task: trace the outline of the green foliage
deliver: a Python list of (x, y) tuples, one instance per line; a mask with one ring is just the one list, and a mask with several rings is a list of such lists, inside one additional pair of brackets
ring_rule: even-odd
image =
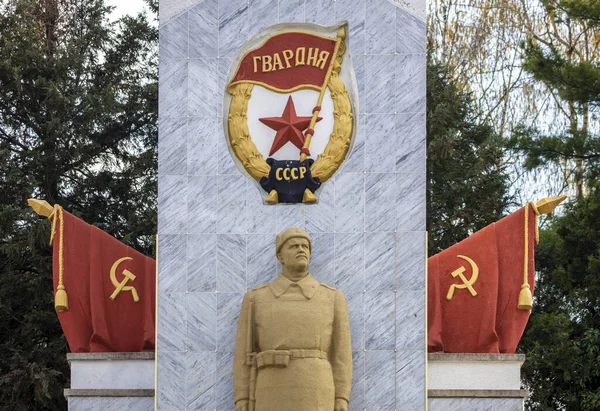
[(556, 90), (561, 98), (566, 101), (573, 101), (581, 103), (590, 102), (596, 105), (600, 104), (600, 66), (594, 62), (568, 60), (561, 51), (552, 44), (546, 45), (541, 45), (530, 40), (524, 44), (525, 59), (523, 63), (523, 68), (532, 74), (535, 79), (544, 83), (549, 87)]
[(534, 309), (519, 349), (527, 354), (527, 359), (522, 370), (522, 379), (532, 393), (527, 405), (529, 410), (555, 410), (560, 409), (590, 411), (600, 409), (600, 319), (600, 221), (600, 195), (597, 191), (568, 206), (564, 215), (553, 219), (549, 228), (541, 232), (541, 241), (536, 253), (536, 270), (539, 277), (536, 284)]
[(568, 159), (579, 161), (581, 178), (587, 182), (588, 188), (594, 189), (600, 173), (600, 138), (581, 130), (575, 130), (555, 135), (546, 135), (533, 128), (518, 127), (514, 131), (512, 136), (507, 142), (507, 147), (523, 151), (526, 155), (523, 167), (529, 170), (533, 170), (551, 163), (558, 164)]
[(440, 66), (429, 63), (427, 70), (427, 227), (429, 234), (429, 254), (433, 255), (466, 238), (476, 231), (501, 218), (509, 203), (507, 175), (502, 164), (502, 148), (500, 139), (488, 124), (479, 124), (472, 118), (470, 100), (449, 77), (447, 70)]
[[(428, 18), (428, 39), (438, 60), (450, 64), (453, 75), (465, 89), (473, 90), (479, 111), (493, 122), (497, 130), (510, 137), (508, 147), (526, 158), (524, 168), (537, 171), (531, 177), (551, 178), (547, 170), (560, 170), (559, 181), (565, 191), (577, 193), (563, 217), (556, 214), (542, 233), (541, 244), (536, 253), (537, 274), (534, 309), (519, 349), (527, 355), (523, 371), (524, 384), (532, 393), (526, 407), (531, 410), (600, 410), (599, 350), (600, 292), (600, 235), (600, 215), (598, 185), (600, 174), (600, 139), (597, 120), (600, 107), (600, 0), (549, 0), (515, 1), (510, 0), (457, 2), (442, 0), (431, 3)], [(438, 206), (428, 206), (428, 228), (444, 220), (467, 227), (469, 222), (453, 214), (456, 207), (452, 202), (442, 203), (440, 216), (434, 215)], [(440, 185), (438, 197), (452, 196), (455, 185)], [(428, 150), (429, 174), (437, 161)], [(431, 180), (430, 197), (435, 198), (435, 179)], [(539, 187), (540, 191), (552, 190), (547, 195), (562, 194), (548, 187)], [(440, 236), (433, 228), (430, 239)], [(435, 135), (428, 130), (428, 139), (435, 139)], [(474, 209), (473, 215), (479, 217), (481, 210)], [(428, 127), (432, 126), (432, 117), (428, 116)], [(442, 248), (454, 242), (449, 240)]]
[[(568, 125), (562, 130), (546, 136), (533, 128), (517, 130), (510, 142), (511, 147), (521, 151), (526, 155), (525, 168), (536, 169), (551, 164), (566, 165), (574, 171), (571, 181), (575, 184), (577, 196), (567, 207), (565, 214), (553, 217), (547, 229), (542, 231), (540, 245), (536, 251), (536, 272), (537, 276), (534, 308), (520, 347), (527, 357), (522, 374), (524, 385), (532, 392), (526, 406), (530, 410), (600, 410), (600, 277), (600, 193), (597, 188), (600, 174), (600, 137), (589, 123), (594, 119), (592, 113), (600, 107), (600, 67), (596, 59), (600, 5), (596, 0), (543, 0), (552, 29), (542, 38), (533, 36), (523, 45), (524, 55), (523, 68), (533, 75), (534, 79), (544, 84), (567, 108)], [(573, 27), (577, 29), (577, 36), (572, 35)]]
[(596, 25), (600, 25), (600, 3), (596, 0), (560, 0), (559, 7), (565, 10), (568, 15), (574, 18), (585, 20), (591, 24)]
[(114, 24), (108, 21), (109, 9), (102, 0), (7, 0), (0, 3), (0, 193), (0, 347), (0, 410), (60, 410), (66, 407), (62, 390), (68, 386), (68, 368), (65, 357), (68, 349), (53, 308), (51, 249), (48, 245), (50, 227), (47, 219), (38, 219), (25, 202), (30, 197), (45, 199), (52, 204), (60, 204), (68, 210), (148, 255), (153, 254), (156, 227), (157, 63), (157, 32), (144, 15), (124, 18)]
[(573, 172), (569, 182), (574, 185), (578, 196), (584, 195), (586, 191), (594, 188), (600, 167), (600, 137), (590, 125), (590, 113), (600, 108), (600, 67), (597, 58), (600, 22), (600, 4), (595, 0), (542, 0), (547, 13), (547, 24), (555, 29), (546, 33), (546, 38), (531, 34), (527, 41), (523, 43), (523, 69), (531, 74), (533, 78), (546, 86), (567, 108), (565, 112), (570, 124), (563, 130), (549, 135), (541, 133), (533, 127), (521, 128), (516, 130), (509, 143), (509, 147), (521, 152), (526, 156), (525, 167), (530, 170), (551, 164), (564, 166), (569, 164)]

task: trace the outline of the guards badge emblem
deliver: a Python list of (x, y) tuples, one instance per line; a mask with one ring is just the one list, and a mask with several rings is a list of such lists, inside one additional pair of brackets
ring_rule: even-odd
[(335, 26), (327, 27), (310, 24), (281, 24), (269, 27), (245, 44), (234, 59), (227, 78), (223, 109), (223, 117), (226, 140), (236, 164), (241, 171), (255, 180), (268, 204), (287, 203), (317, 203), (318, 188), (335, 174), (351, 150), (357, 122), (356, 115), (357, 90), (351, 58), (348, 52), (347, 23), (343, 22)]

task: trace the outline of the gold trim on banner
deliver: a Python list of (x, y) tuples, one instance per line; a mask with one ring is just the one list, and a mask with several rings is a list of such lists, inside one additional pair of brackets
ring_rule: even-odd
[(58, 312), (63, 312), (68, 310), (68, 297), (64, 285), (64, 233), (63, 208), (57, 204), (52, 206), (46, 201), (31, 198), (27, 200), (28, 203), (38, 215), (46, 217), (52, 221), (51, 234), (49, 244), (52, 245), (56, 234), (57, 225), (58, 223), (59, 235), (58, 255), (59, 273), (59, 278), (57, 286), (57, 290), (55, 296), (55, 310)]
[(522, 285), (518, 300), (518, 309), (529, 311), (532, 309), (532, 295), (529, 283), (528, 282), (528, 272), (529, 250), (529, 207), (533, 203), (527, 203), (524, 208), (524, 268), (523, 273), (524, 281)]
[(258, 85), (268, 89), (272, 91), (277, 92), (283, 94), (305, 89), (309, 89), (320, 92), (323, 88), (313, 85), (299, 85), (289, 89), (282, 89), (272, 86), (260, 81), (250, 80), (242, 80), (231, 83), (228, 90), (232, 90), (235, 85), (242, 84), (249, 84)]
[(48, 217), (48, 219), (52, 219), (52, 224), (51, 235), (49, 244), (52, 245), (55, 237), (57, 221), (58, 221), (59, 231), (59, 249), (58, 253), (59, 255), (58, 259), (59, 267), (59, 276), (55, 298), (55, 310), (58, 312), (63, 312), (69, 310), (68, 302), (68, 298), (64, 284), (64, 223), (63, 208), (56, 203), (52, 212)]
[(564, 195), (562, 196), (544, 198), (536, 203), (530, 202), (525, 205), (524, 210), (524, 239), (525, 243), (524, 254), (524, 279), (519, 296), (518, 303), (518, 309), (529, 311), (532, 309), (533, 299), (531, 289), (528, 280), (528, 266), (529, 252), (533, 253), (534, 250), (529, 251), (529, 243), (528, 239), (529, 233), (529, 206), (531, 206), (534, 212), (535, 245), (539, 243), (539, 232), (538, 219), (540, 214), (549, 214), (563, 201), (568, 197)]

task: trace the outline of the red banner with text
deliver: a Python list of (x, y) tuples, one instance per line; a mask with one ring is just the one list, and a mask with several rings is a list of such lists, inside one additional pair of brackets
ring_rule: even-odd
[(68, 297), (68, 308), (62, 312), (57, 308), (60, 322), (72, 352), (131, 352), (154, 351), (155, 343), (155, 293), (156, 265), (154, 260), (123, 244), (105, 232), (61, 209), (54, 214), (53, 229), (53, 272), (55, 292), (63, 287)]
[(277, 92), (290, 92), (295, 90), (307, 88), (319, 91), (324, 87), (326, 77), (333, 60), (336, 43), (336, 39), (305, 32), (293, 31), (276, 34), (270, 37), (260, 46), (246, 53), (240, 62), (236, 72), (230, 83), (230, 87), (239, 83), (250, 83), (260, 85)]

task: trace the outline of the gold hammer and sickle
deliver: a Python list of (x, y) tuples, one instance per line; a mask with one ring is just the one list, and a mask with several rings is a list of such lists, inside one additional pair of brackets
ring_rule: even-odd
[(110, 270), (110, 275), (111, 281), (115, 288), (114, 292), (111, 294), (110, 299), (114, 301), (115, 299), (121, 291), (131, 291), (133, 298), (134, 302), (139, 302), (139, 297), (135, 287), (127, 285), (128, 281), (132, 281), (136, 279), (136, 276), (128, 270), (124, 268), (123, 273), (124, 277), (122, 281), (119, 283), (116, 278), (116, 271), (119, 265), (123, 262), (129, 260), (134, 260), (130, 257), (124, 257), (117, 260), (112, 266)]
[(454, 278), (458, 277), (462, 280), (463, 284), (452, 284), (449, 289), (446, 298), (451, 301), (455, 289), (468, 289), (472, 296), (474, 297), (478, 294), (473, 287), (473, 284), (478, 280), (479, 269), (477, 265), (473, 260), (466, 256), (462, 255), (457, 255), (457, 257), (466, 260), (470, 265), (472, 269), (472, 275), (470, 280), (467, 280), (463, 273), (467, 270), (462, 266), (451, 273)]

